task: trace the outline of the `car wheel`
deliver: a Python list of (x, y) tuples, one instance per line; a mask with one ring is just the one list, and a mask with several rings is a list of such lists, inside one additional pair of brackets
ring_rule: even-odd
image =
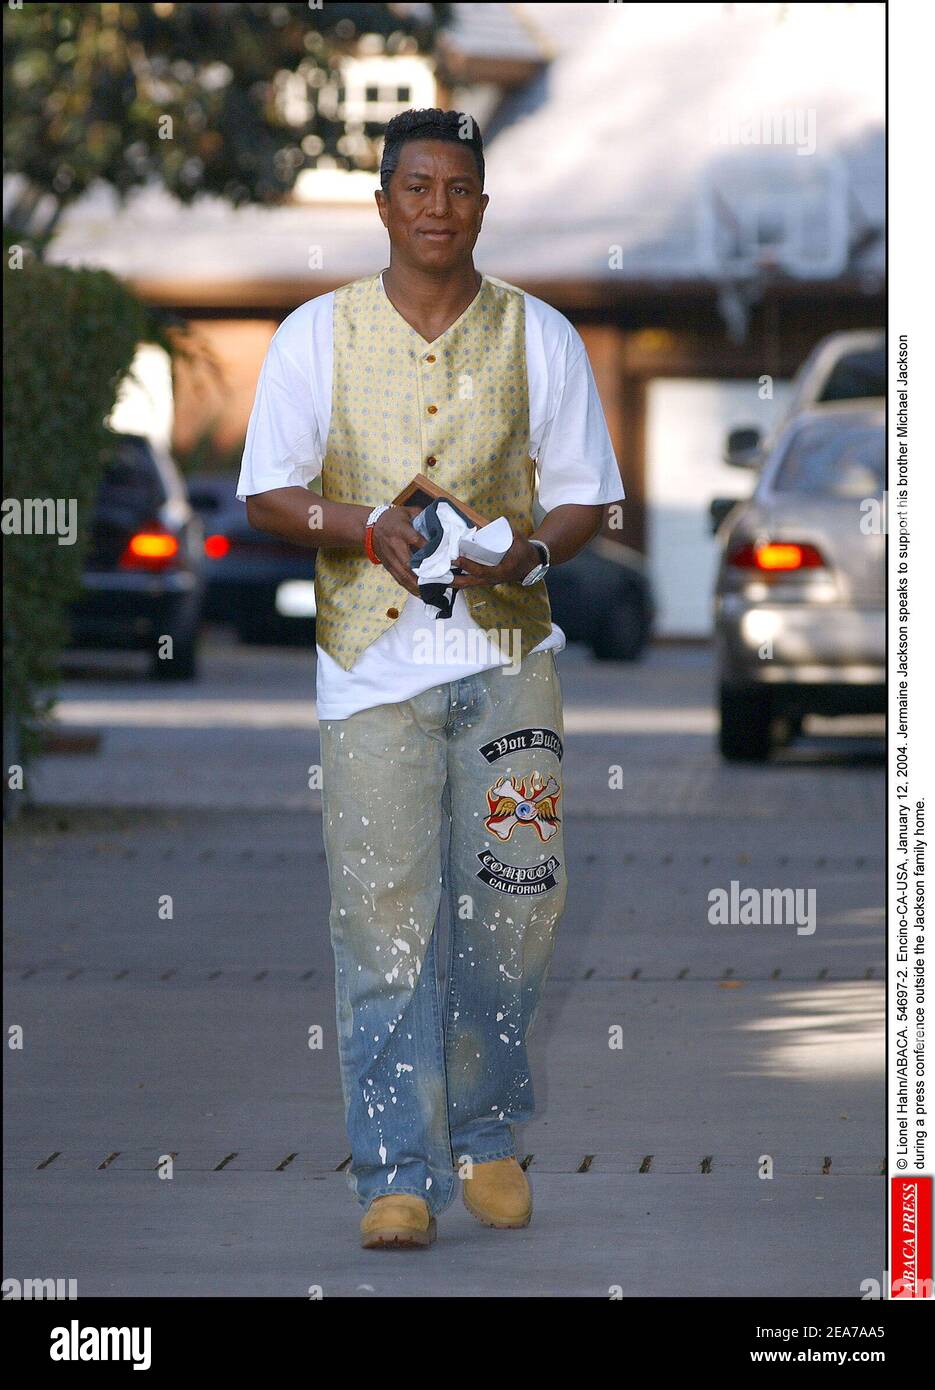
[(286, 644), (285, 625), (282, 619), (272, 609), (268, 612), (252, 613), (244, 614), (237, 619), (235, 625), (238, 640), (245, 645), (274, 646)]
[(802, 736), (804, 728), (804, 714), (800, 713), (793, 713), (788, 716), (785, 733), (787, 741), (789, 742)]
[(719, 748), (722, 756), (729, 761), (765, 761), (769, 757), (772, 747), (772, 712), (769, 691), (755, 688), (734, 688), (722, 686), (720, 690), (720, 715)]
[(198, 672), (197, 644), (194, 638), (173, 641), (173, 658), (164, 660), (154, 653), (151, 664), (151, 674), (154, 679), (165, 681), (184, 681), (196, 679)]
[(248, 645), (262, 645), (268, 638), (268, 626), (252, 618), (242, 617), (235, 622), (235, 630), (239, 642)]
[(648, 624), (644, 604), (640, 596), (634, 593), (617, 596), (608, 606), (593, 641), (593, 651), (596, 658), (602, 660), (635, 661), (644, 652), (648, 636)]

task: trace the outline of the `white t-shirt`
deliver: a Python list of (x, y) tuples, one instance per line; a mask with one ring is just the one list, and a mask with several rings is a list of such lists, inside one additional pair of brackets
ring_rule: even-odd
[[(539, 505), (546, 513), (563, 504), (601, 505), (622, 500), (625, 495), (594, 379), (581, 337), (563, 314), (539, 299), (525, 293), (525, 340), (530, 424), (528, 453), (537, 463)], [(263, 362), (249, 424), (236, 495), (240, 498), (287, 486), (306, 486), (320, 474), (330, 427), (332, 379), (334, 293), (330, 292), (303, 303), (284, 320), (274, 335)], [(422, 691), (507, 662), (472, 617), (462, 591), (457, 592), (450, 619), (435, 619), (435, 609), (406, 592), (398, 620), (363, 652), (349, 672), (318, 646), (316, 692), (318, 719), (337, 720), (371, 706), (408, 700)], [(437, 621), (445, 623), (444, 644), (436, 643), (429, 659), (414, 642), (414, 633)], [(563, 632), (553, 623), (551, 634), (533, 650), (559, 650), (566, 644)], [(391, 499), (373, 498), (373, 505)]]

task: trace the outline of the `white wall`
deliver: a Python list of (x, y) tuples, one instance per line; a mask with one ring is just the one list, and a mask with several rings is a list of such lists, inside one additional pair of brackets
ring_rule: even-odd
[(716, 548), (709, 528), (708, 507), (714, 497), (744, 497), (752, 491), (755, 474), (722, 463), (724, 437), (730, 428), (750, 423), (769, 429), (789, 396), (788, 382), (774, 382), (772, 400), (760, 398), (760, 382), (681, 379), (660, 379), (649, 384), (647, 404), (647, 549), (657, 610), (656, 633), (661, 636), (694, 636), (711, 634), (711, 598), (716, 568)]
[(167, 449), (171, 448), (174, 417), (173, 377), (170, 358), (165, 350), (154, 344), (141, 344), (137, 349), (130, 372), (121, 384), (114, 407), (108, 419), (109, 426), (117, 432), (142, 435)]

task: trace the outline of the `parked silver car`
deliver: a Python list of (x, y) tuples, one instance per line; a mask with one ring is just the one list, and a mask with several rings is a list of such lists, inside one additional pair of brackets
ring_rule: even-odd
[(791, 396), (775, 429), (764, 439), (758, 426), (745, 426), (732, 429), (727, 436), (724, 461), (740, 467), (759, 467), (784, 427), (792, 418), (805, 410), (825, 404), (864, 401), (874, 398), (882, 400), (886, 389), (885, 334), (882, 329), (837, 331), (822, 339), (810, 352), (799, 368), (792, 383)]
[(829, 405), (802, 412), (790, 421), (766, 458), (752, 498), (734, 504), (715, 532), (722, 552), (715, 591), (715, 628), (719, 683), (721, 753), (728, 759), (765, 759), (777, 741), (799, 728), (805, 713), (885, 712), (885, 581), (884, 412), (881, 403)]

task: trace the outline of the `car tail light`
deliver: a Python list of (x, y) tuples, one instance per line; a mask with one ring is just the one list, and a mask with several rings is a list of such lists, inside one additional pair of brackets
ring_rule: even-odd
[(754, 570), (761, 573), (779, 573), (824, 567), (824, 560), (817, 548), (809, 544), (782, 542), (746, 543), (730, 554), (728, 561), (732, 567)]
[(126, 570), (139, 570), (157, 572), (171, 568), (178, 558), (179, 544), (177, 537), (166, 530), (155, 528), (135, 533), (130, 539), (119, 561), (119, 568)]
[(228, 537), (218, 533), (206, 537), (204, 541), (204, 550), (207, 557), (216, 560), (224, 558), (231, 551), (231, 544)]

